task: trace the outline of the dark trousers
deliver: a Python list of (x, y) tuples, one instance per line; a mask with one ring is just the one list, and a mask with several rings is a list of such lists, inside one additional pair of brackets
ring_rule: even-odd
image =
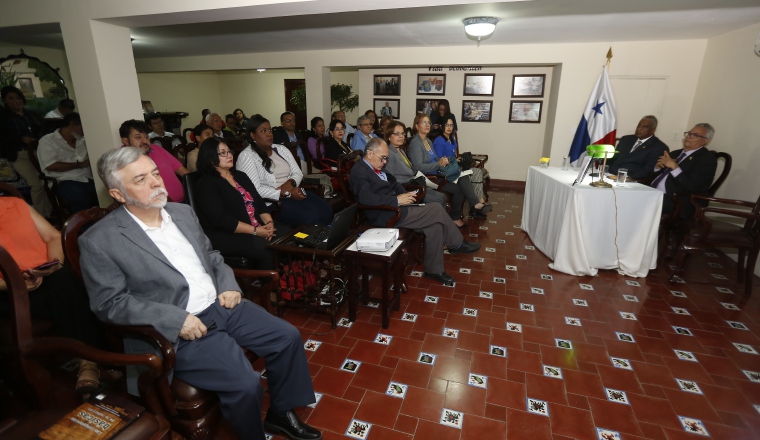
[(425, 235), (424, 268), (427, 273), (444, 273), (443, 252), (443, 245), (453, 248), (459, 247), (464, 240), (458, 228), (448, 216), (443, 207), (437, 203), (422, 206), (405, 208), (407, 214), (395, 226), (413, 229), (421, 229)]
[(221, 411), (241, 439), (264, 440), (264, 432), (261, 417), (263, 392), (259, 373), (255, 372), (240, 348), (242, 346), (265, 358), (270, 405), (276, 411), (284, 411), (314, 403), (315, 398), (301, 337), (297, 329), (285, 321), (270, 314), (258, 305), (246, 301), (231, 309), (226, 309), (217, 302), (196, 316), (207, 326), (216, 323), (216, 329), (210, 331), (202, 338), (191, 341), (180, 339), (176, 354), (177, 358), (174, 373), (180, 379), (196, 387), (216, 392), (220, 400)]
[[(216, 231), (208, 231), (207, 234), (211, 242), (214, 249), (219, 251), (223, 256), (229, 256), (246, 257), (254, 262), (253, 269), (266, 270), (274, 269), (274, 256), (272, 251), (265, 248), (270, 242), (264, 238), (250, 234), (244, 234)], [(287, 234), (291, 229), (287, 226), (278, 222), (275, 222), (275, 238)]]
[(83, 182), (64, 180), (57, 183), (57, 192), (59, 196), (67, 200), (73, 214), (98, 205), (96, 189), (93, 180), (88, 180), (88, 182)]
[(331, 206), (324, 199), (309, 191), (306, 199), (299, 201), (289, 198), (281, 199), (281, 208), (277, 215), (277, 221), (293, 227), (303, 225), (319, 224), (323, 225), (327, 225), (331, 223), (333, 215)]

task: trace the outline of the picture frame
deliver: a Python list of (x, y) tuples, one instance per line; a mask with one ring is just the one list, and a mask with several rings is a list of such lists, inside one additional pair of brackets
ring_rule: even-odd
[(510, 100), (510, 110), (509, 123), (540, 123), (543, 104), (543, 101), (514, 100)]
[(461, 122), (485, 122), (489, 123), (492, 121), (493, 105), (493, 100), (463, 100), (462, 105)]
[(422, 99), (416, 99), (416, 114), (423, 113), (429, 116), (435, 113), (438, 106), (438, 100)]
[(395, 119), (399, 119), (400, 103), (400, 99), (393, 99), (383, 98), (379, 99), (375, 98), (373, 104), (373, 109), (378, 118), (381, 118), (387, 114), (386, 106), (390, 108), (390, 115)]
[(526, 75), (513, 75), (512, 90), (511, 97), (520, 97), (543, 98), (544, 96), (546, 74), (528, 74)]
[(144, 113), (147, 114), (154, 113), (155, 111), (151, 101), (142, 101), (141, 100)]
[(445, 95), (446, 78), (446, 74), (436, 74), (424, 73), (417, 75), (417, 81), (416, 85), (417, 91), (417, 95)]
[(494, 96), (495, 74), (465, 74), (464, 79), (464, 85), (463, 96)]
[(401, 75), (374, 75), (374, 95), (381, 96), (400, 96), (400, 83)]

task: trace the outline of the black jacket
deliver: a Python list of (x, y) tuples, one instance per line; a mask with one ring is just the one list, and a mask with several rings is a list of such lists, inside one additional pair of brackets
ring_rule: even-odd
[[(383, 205), (398, 206), (398, 201), (397, 196), (408, 191), (390, 174), (386, 172), (387, 182), (381, 179), (367, 163), (363, 160), (359, 160), (352, 167), (349, 178), (349, 182), (352, 193), (356, 196), (359, 204), (373, 206)], [(384, 227), (389, 219), (395, 215), (392, 211), (368, 210), (365, 213), (369, 221), (374, 225)], [(407, 209), (402, 207), (402, 219), (406, 214)]]
[[(197, 189), (195, 201), (200, 223), (206, 233), (213, 232), (224, 232), (233, 233), (240, 222), (251, 224), (242, 196), (228, 181), (219, 175), (204, 174), (199, 179), (196, 185)], [(248, 176), (243, 172), (234, 169), (230, 170), (236, 182), (249, 192), (254, 201), (255, 215), (258, 222), (263, 224), (260, 214), (269, 212), (262, 198), (258, 193)]]
[(621, 138), (616, 148), (617, 152), (615, 156), (610, 160), (608, 160), (610, 174), (617, 174), (619, 168), (623, 168), (628, 169), (628, 176), (635, 179), (642, 179), (650, 176), (655, 173), (654, 169), (658, 160), (662, 155), (664, 151), (669, 151), (669, 147), (655, 136), (650, 137), (647, 141), (638, 147), (631, 153), (631, 149), (638, 139), (635, 135), (628, 135)]
[[(674, 193), (704, 193), (708, 191), (714, 179), (717, 168), (717, 160), (713, 152), (704, 147), (694, 152), (678, 165), (682, 172), (677, 176), (673, 178), (672, 174), (667, 176), (665, 182), (665, 187), (666, 191), (663, 201), (663, 212), (672, 212), (674, 205), (671, 198)], [(690, 196), (686, 195), (680, 198), (682, 209), (680, 214), (682, 218), (687, 218), (694, 214), (694, 209), (690, 202)], [(683, 149), (671, 152), (670, 156), (675, 159), (680, 155)], [(658, 171), (657, 176), (665, 170)]]

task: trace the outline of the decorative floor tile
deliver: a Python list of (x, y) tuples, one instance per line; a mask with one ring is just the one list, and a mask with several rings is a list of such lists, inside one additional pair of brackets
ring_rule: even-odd
[(489, 352), (492, 355), (500, 357), (507, 357), (507, 348), (502, 346), (490, 345)]
[(513, 271), (517, 271), (517, 266), (511, 265), (506, 265), (505, 268), (507, 270)]
[(265, 436), (264, 439), (267, 440), (273, 440), (274, 438), (275, 437), (271, 434), (265, 432)]
[(711, 274), (712, 277), (719, 280), (727, 280), (728, 278), (721, 274)]
[(524, 246), (526, 250), (535, 250), (535, 247), (530, 245), (526, 245)]
[(490, 252), (495, 253), (496, 251), (496, 249), (491, 247), (486, 247), (484, 248), (485, 252)]
[(517, 332), (522, 332), (522, 325), (517, 323), (513, 323), (507, 322), (506, 325), (506, 329), (510, 331)]
[(624, 391), (607, 388), (605, 388), (605, 394), (608, 400), (612, 402), (625, 404), (630, 406), (630, 402), (628, 400), (627, 395)]
[(418, 316), (417, 314), (409, 313), (404, 313), (401, 319), (402, 321), (415, 322), (416, 322)]
[(636, 281), (631, 280), (627, 280), (625, 281), (628, 286), (639, 287), (640, 287), (640, 283)]
[(423, 272), (419, 271), (411, 271), (410, 274), (410, 276), (417, 277), (421, 277), (423, 276)]
[(350, 423), (345, 433), (347, 437), (358, 439), (367, 439), (372, 426), (370, 423), (355, 419), (353, 419)]
[(350, 328), (351, 327), (353, 323), (347, 318), (342, 318), (337, 322), (337, 326), (348, 328)]
[[(380, 303), (376, 301), (368, 301), (368, 303), (364, 306), (371, 308), (378, 308), (380, 307)], [(390, 290), (393, 290), (393, 286), (392, 285)]]
[(690, 315), (690, 314), (687, 309), (678, 307), (671, 307), (674, 313), (681, 315)]
[(589, 284), (585, 284), (581, 283), (579, 285), (582, 290), (588, 290), (593, 291), (594, 289), (593, 285)]
[(499, 277), (494, 277), (493, 280), (494, 283), (505, 284), (507, 279)]
[(626, 342), (635, 342), (633, 335), (627, 333), (615, 332), (618, 340)]
[(747, 370), (742, 370), (745, 375), (747, 376), (750, 381), (755, 382), (760, 382), (760, 372), (751, 371)]
[(488, 377), (470, 372), (468, 376), (468, 385), (480, 388), (487, 389)]
[(393, 338), (393, 336), (379, 333), (375, 336), (374, 342), (383, 345), (390, 345), (391, 342)]
[(437, 357), (435, 354), (430, 353), (420, 352), (419, 356), (418, 357), (418, 362), (425, 364), (432, 365), (434, 365)]
[(553, 280), (553, 276), (548, 274), (541, 274), (540, 276), (542, 280)]
[(444, 328), (442, 334), (442, 336), (449, 338), (457, 339), (459, 334), (459, 330), (448, 328)]
[(486, 260), (482, 257), (473, 257), (473, 261), (476, 262), (481, 262), (481, 263), (485, 261)]
[(489, 220), (489, 223), (493, 224), (497, 224), (498, 222), (495, 220)]
[(702, 421), (697, 419), (681, 416), (679, 415), (678, 417), (681, 424), (686, 432), (704, 436), (710, 436)]
[(675, 353), (677, 358), (682, 360), (694, 362), (698, 362), (697, 358), (696, 357), (692, 352), (674, 349), (674, 353)]
[(597, 440), (621, 440), (621, 436), (620, 436), (619, 432), (603, 428), (596, 427), (597, 435)]
[(460, 267), (459, 272), (465, 274), (469, 274), (471, 273), (471, 269), (465, 268), (461, 268)]
[(733, 343), (733, 344), (737, 349), (738, 350), (743, 353), (754, 354), (758, 354), (758, 352), (751, 345), (739, 343)]
[(516, 259), (521, 260), (527, 260), (527, 256), (518, 254), (516, 255)]
[(315, 408), (319, 403), (323, 396), (323, 395), (324, 394), (315, 392), (315, 402), (311, 404), (307, 405), (307, 406), (311, 408)]
[(577, 318), (569, 317), (565, 317), (565, 323), (569, 325), (577, 326), (581, 326), (581, 320)]
[(549, 411), (548, 402), (528, 397), (526, 399), (526, 408), (528, 412), (545, 416), (549, 417)]
[(687, 298), (687, 296), (684, 292), (680, 291), (675, 291), (671, 290), (672, 295), (676, 297)]
[(555, 343), (558, 348), (568, 349), (572, 349), (572, 342), (568, 340), (563, 339), (555, 338)]
[(488, 227), (486, 226), (479, 226), (479, 229), (482, 230), (488, 230)]
[(721, 264), (717, 263), (709, 262), (711, 263), (707, 263), (708, 266), (712, 268), (723, 268), (723, 266)]
[(535, 287), (531, 287), (531, 293), (537, 294), (544, 295), (544, 289)]
[(387, 391), (386, 389), (386, 394), (393, 397), (401, 398), (401, 399), (405, 398), (408, 389), (408, 385), (396, 382), (391, 381), (388, 386)]
[(438, 297), (429, 295), (424, 297), (424, 302), (433, 303), (437, 304), (439, 299)]
[(505, 235), (510, 236), (514, 236), (514, 233), (512, 232), (505, 232)]
[(683, 379), (675, 378), (676, 381), (681, 390), (692, 393), (699, 394), (703, 394), (697, 383), (693, 381)]
[(563, 379), (562, 369), (558, 367), (543, 365), (543, 370), (544, 376), (561, 379)]
[(574, 305), (588, 307), (588, 304), (586, 300), (580, 299), (573, 299), (573, 303)]
[(477, 238), (480, 236), (476, 233), (471, 233), (469, 234), (468, 235), (468, 236), (473, 238)]
[(531, 304), (521, 303), (520, 303), (520, 310), (529, 311), (533, 312), (534, 310), (535, 312), (534, 305)]
[(721, 304), (725, 309), (734, 310), (740, 310), (740, 308), (734, 304), (733, 303), (729, 303), (721, 302)]
[(617, 368), (629, 370), (633, 370), (632, 366), (629, 360), (621, 358), (611, 357), (611, 361), (613, 366)]
[(506, 240), (502, 239), (497, 239), (495, 240), (497, 244), (505, 244), (506, 242)]
[(352, 373), (356, 373), (363, 362), (355, 360), (349, 359), (345, 359), (340, 368), (341, 370), (346, 371)]
[(716, 287), (716, 290), (718, 290), (718, 292), (728, 294), (734, 294), (734, 293), (731, 289), (723, 287)]
[(620, 315), (623, 319), (630, 320), (637, 320), (636, 316), (633, 313), (620, 311)]
[(710, 257), (714, 257), (712, 258), (718, 257), (718, 255), (714, 253), (706, 253), (708, 252), (704, 253), (704, 255)]
[(469, 308), (465, 308), (464, 307), (462, 315), (476, 317), (478, 312), (476, 309)]
[(692, 332), (688, 328), (676, 326), (672, 326), (676, 334), (689, 336), (693, 336)]
[(463, 413), (445, 408), (443, 408), (440, 420), (440, 423), (444, 425), (459, 429), (461, 429), (463, 421), (464, 415)]
[(308, 339), (304, 344), (304, 348), (305, 350), (315, 352), (319, 347), (322, 343), (322, 342), (314, 340)]
[(623, 297), (626, 301), (633, 302), (639, 302), (638, 298), (636, 296), (632, 295), (623, 295)]
[(731, 327), (735, 329), (744, 330), (749, 330), (747, 326), (746, 328), (746, 325), (740, 322), (734, 321), (726, 321), (727, 324)]
[(485, 298), (489, 298), (489, 299), (493, 298), (493, 293), (491, 292), (484, 291), (480, 291), (479, 293), (479, 297)]

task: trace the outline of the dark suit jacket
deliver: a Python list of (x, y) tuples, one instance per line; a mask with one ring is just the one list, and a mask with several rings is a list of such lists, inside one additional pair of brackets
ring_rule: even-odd
[[(663, 212), (671, 212), (673, 208), (672, 195), (676, 193), (688, 192), (689, 193), (702, 193), (707, 192), (713, 181), (717, 168), (717, 160), (714, 154), (704, 146), (693, 153), (679, 164), (681, 172), (678, 176), (674, 177), (670, 174), (665, 181), (665, 186), (666, 192), (663, 201)], [(694, 210), (690, 202), (690, 196), (683, 196), (680, 201), (682, 208), (682, 217), (689, 217), (693, 214)], [(680, 155), (683, 150), (681, 149), (673, 152), (669, 155), (675, 159)], [(665, 170), (661, 170), (656, 174), (658, 175)]]
[[(398, 202), (397, 195), (408, 192), (390, 173), (386, 172), (388, 181), (383, 181), (364, 160), (360, 160), (352, 166), (349, 178), (349, 182), (351, 190), (357, 198), (359, 204), (373, 206), (383, 205), (398, 206)], [(367, 210), (365, 213), (369, 221), (374, 225), (385, 227), (389, 219), (395, 214), (389, 211), (371, 210)], [(406, 214), (406, 209), (402, 207), (402, 219)]]
[(648, 177), (655, 173), (654, 169), (658, 160), (662, 155), (664, 151), (669, 151), (669, 147), (655, 136), (653, 136), (631, 153), (631, 149), (638, 139), (635, 135), (628, 135), (621, 138), (616, 148), (617, 152), (615, 156), (608, 162), (609, 166), (609, 172), (612, 174), (617, 174), (619, 168), (624, 168), (628, 169), (628, 176), (635, 179), (640, 179)]
[[(227, 182), (228, 181), (219, 175), (205, 174), (198, 179), (197, 186), (196, 204), (200, 223), (206, 233), (217, 232), (234, 233), (239, 221), (251, 224), (243, 199), (239, 192)], [(246, 173), (233, 169), (231, 172), (236, 182), (249, 192), (254, 201), (255, 215), (258, 222), (263, 223), (260, 217), (261, 213), (268, 213), (265, 203)]]
[[(273, 130), (273, 134), (274, 144), (286, 145), (291, 142), (286, 131), (281, 128)], [(303, 140), (301, 135), (299, 131), (295, 131), (296, 138), (298, 141)]]

